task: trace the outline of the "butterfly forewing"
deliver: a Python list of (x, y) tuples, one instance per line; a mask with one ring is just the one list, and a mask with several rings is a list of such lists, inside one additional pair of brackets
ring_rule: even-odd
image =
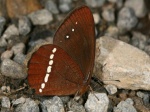
[(78, 91), (82, 84), (84, 76), (83, 75), (79, 67), (74, 61), (64, 50), (59, 47), (55, 45), (54, 45), (49, 44), (41, 46), (36, 52), (35, 51), (32, 55), (28, 65), (28, 81), (31, 88), (34, 88), (37, 94), (46, 95), (67, 95), (74, 94)]
[(90, 10), (87, 6), (83, 6), (79, 8), (78, 8), (71, 13), (64, 21), (56, 32), (54, 38), (54, 44), (59, 46), (67, 52), (73, 59), (78, 65), (81, 69), (84, 75), (84, 80), (87, 80), (85, 79), (90, 78), (93, 70), (94, 61), (95, 53), (95, 36), (94, 23), (92, 14)]

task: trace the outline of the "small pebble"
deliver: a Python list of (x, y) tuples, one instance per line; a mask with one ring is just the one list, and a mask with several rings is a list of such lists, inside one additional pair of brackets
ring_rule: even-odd
[(118, 28), (120, 32), (120, 33), (124, 33), (131, 30), (133, 28), (137, 25), (138, 21), (137, 17), (136, 17), (134, 12), (133, 9), (126, 7), (125, 7), (121, 9), (119, 13), (117, 24)]
[(113, 8), (108, 8), (110, 9), (104, 9), (102, 13), (102, 17), (108, 22), (114, 22), (115, 21), (115, 17), (114, 10)]
[(69, 108), (69, 111), (76, 112), (86, 112), (85, 109), (81, 103), (76, 103), (78, 102), (72, 100), (67, 103)]
[(127, 98), (127, 94), (129, 93), (123, 92), (119, 94), (119, 96), (122, 100), (126, 100)]
[(21, 104), (25, 103), (26, 99), (23, 97), (21, 97), (17, 99), (12, 101), (12, 104), (15, 105)]
[(29, 20), (26, 16), (23, 16), (23, 17), (19, 19), (19, 25), (18, 23), (19, 31), (20, 34), (25, 36), (26, 35), (31, 31), (31, 24)]
[(27, 74), (26, 74), (24, 69), (26, 69), (22, 67), (22, 66), (15, 62), (9, 59), (4, 59), (1, 64), (1, 69), (0, 67), (2, 75), (15, 79), (23, 79), (27, 77)]
[(146, 105), (150, 105), (150, 94), (146, 93), (148, 94), (145, 93), (143, 99), (144, 104)]
[(133, 105), (134, 103), (132, 99), (130, 98), (128, 98), (124, 101), (127, 102), (129, 104)]
[(137, 94), (138, 97), (142, 98), (145, 105), (149, 104), (150, 102), (150, 95), (147, 93), (143, 93), (145, 92), (138, 91)]
[(138, 97), (143, 98), (144, 97), (144, 93), (140, 91), (138, 91), (137, 94)]
[(113, 38), (118, 39), (119, 31), (119, 29), (115, 26), (109, 26), (107, 30), (106, 31), (105, 35)]
[(1, 103), (2, 107), (9, 108), (10, 108), (10, 101), (8, 97), (2, 97)]
[[(50, 112), (65, 112), (63, 105), (63, 103), (61, 99), (57, 96), (52, 97), (54, 98), (48, 100), (44, 100), (42, 104), (41, 103), (42, 107), (41, 105), (43, 112), (45, 110), (45, 111)], [(46, 108), (46, 110), (44, 109)]]
[(96, 23), (97, 25), (100, 21), (100, 17), (98, 13), (94, 13), (93, 16), (95, 25)]
[(26, 103), (22, 103), (16, 106), (18, 107), (15, 108), (15, 112), (40, 112), (38, 104), (33, 100), (29, 98), (27, 98), (25, 102)]
[(70, 101), (70, 97), (68, 96), (61, 96), (60, 98), (64, 104), (65, 104)]
[(2, 86), (1, 89), (2, 92), (6, 92), (7, 91), (7, 87), (6, 86)]
[[(109, 100), (106, 94), (104, 93), (92, 93), (94, 94), (90, 93), (88, 96), (88, 98), (85, 104), (85, 106), (86, 112), (107, 112), (109, 104)], [(96, 98), (95, 96), (96, 94)]]
[(53, 21), (53, 17), (51, 13), (47, 10), (45, 9), (41, 9), (43, 10), (40, 10), (33, 12), (27, 16), (31, 19), (31, 20), (34, 25), (45, 25)]
[(106, 88), (107, 92), (111, 95), (116, 93), (117, 91), (117, 87), (113, 85), (108, 85), (104, 88)]
[(144, 50), (147, 40), (147, 37), (143, 34), (139, 32), (134, 31), (133, 33), (132, 31), (132, 35), (133, 35), (131, 39), (132, 41), (132, 43), (131, 44), (136, 47), (137, 47), (142, 50)]
[(129, 7), (133, 9), (135, 13), (136, 16), (140, 18), (144, 17), (147, 13), (147, 9), (145, 3), (145, 1), (143, 0), (138, 0), (140, 1), (136, 0), (126, 0), (125, 5), (127, 7)]
[(17, 27), (13, 24), (9, 26), (8, 26), (3, 35), (2, 34), (2, 38), (7, 39), (9, 39), (13, 36), (19, 35), (19, 31)]
[(10, 93), (10, 86), (2, 86), (1, 89), (2, 92), (5, 93)]
[(21, 54), (25, 52), (25, 44), (23, 43), (20, 43), (16, 44), (16, 45), (12, 47), (12, 50), (16, 56), (16, 54)]
[(0, 47), (3, 48), (7, 46), (7, 42), (6, 39), (2, 38), (0, 38)]
[(116, 3), (118, 9), (120, 9), (123, 5), (123, 0), (108, 0), (109, 2)]
[(6, 23), (6, 19), (4, 17), (0, 16), (0, 37), (1, 35), (3, 30)]
[(104, 4), (106, 0), (85, 0), (86, 4), (91, 7), (93, 8), (100, 7)]
[(19, 53), (15, 55), (13, 59), (14, 61), (20, 64), (23, 64), (26, 57), (24, 54), (20, 53)]
[(116, 106), (118, 107), (114, 107), (113, 112), (137, 112), (133, 105), (131, 103), (130, 105), (131, 101), (130, 103), (128, 101), (130, 100), (126, 101), (122, 101)]
[(59, 12), (58, 8), (57, 7), (55, 2), (51, 0), (46, 0), (44, 3), (45, 8), (49, 11), (54, 14), (58, 14)]
[(72, 0), (59, 0), (59, 9), (62, 10), (60, 11), (64, 13), (70, 11), (72, 7), (71, 8)]
[(1, 54), (1, 60), (8, 59), (10, 59), (13, 55), (13, 51), (11, 50), (7, 50)]

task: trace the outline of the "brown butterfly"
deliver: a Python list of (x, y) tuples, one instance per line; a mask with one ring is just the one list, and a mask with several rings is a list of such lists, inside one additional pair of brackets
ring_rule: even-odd
[(70, 95), (78, 93), (78, 95), (82, 95), (83, 94), (87, 91), (91, 78), (93, 70), (94, 65), (95, 51), (95, 33), (93, 16), (90, 10), (87, 6), (82, 6), (72, 11), (74, 12), (70, 13), (59, 27), (54, 36), (53, 44), (49, 44), (43, 45), (36, 50), (32, 55), (28, 63), (28, 81), (31, 88), (35, 89), (36, 93), (36, 94), (43, 95)]

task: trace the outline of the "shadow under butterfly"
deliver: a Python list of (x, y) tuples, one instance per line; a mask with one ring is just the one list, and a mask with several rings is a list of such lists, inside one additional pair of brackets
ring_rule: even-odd
[(35, 89), (36, 94), (41, 95), (71, 95), (75, 94), (80, 95), (84, 94), (89, 88), (89, 85), (93, 71), (95, 54), (95, 32), (93, 16), (90, 10), (87, 6), (81, 6), (73, 11), (67, 17), (59, 27), (54, 36), (53, 44), (46, 44), (36, 48), (36, 51), (32, 53), (32, 56), (30, 53), (30, 59), (27, 64), (28, 70), (28, 81), (31, 88)]

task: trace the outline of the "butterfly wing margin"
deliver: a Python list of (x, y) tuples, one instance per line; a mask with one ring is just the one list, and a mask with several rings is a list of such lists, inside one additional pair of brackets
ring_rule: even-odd
[[(79, 67), (65, 51), (59, 47), (55, 45), (49, 44), (39, 47), (32, 55), (30, 60), (28, 64), (28, 80), (30, 87), (35, 89), (36, 93), (36, 94), (43, 95), (68, 95), (75, 94), (79, 89), (82, 84), (83, 80), (83, 75)], [(51, 68), (48, 69), (49, 66), (51, 66)], [(47, 81), (47, 82), (44, 81), (48, 80)]]

